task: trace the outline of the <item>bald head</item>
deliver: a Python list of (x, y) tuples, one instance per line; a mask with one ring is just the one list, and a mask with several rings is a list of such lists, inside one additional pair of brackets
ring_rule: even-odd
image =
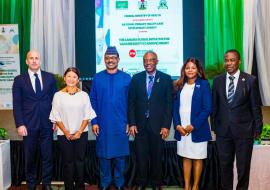
[(31, 54), (35, 53), (34, 54), (38, 55), (39, 58), (40, 56), (40, 55), (38, 51), (39, 50), (33, 49), (31, 50), (27, 53), (27, 55), (26, 60)]
[(33, 72), (37, 72), (40, 68), (40, 55), (38, 51), (36, 50), (30, 50), (27, 54), (26, 63), (29, 69)]

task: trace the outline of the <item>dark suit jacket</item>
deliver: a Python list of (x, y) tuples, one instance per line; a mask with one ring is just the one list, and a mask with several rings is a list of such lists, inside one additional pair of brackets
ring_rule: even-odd
[(16, 127), (18, 127), (22, 125), (26, 126), (28, 130), (34, 129), (38, 129), (41, 125), (46, 128), (51, 128), (53, 123), (49, 120), (49, 116), (51, 109), (53, 96), (56, 91), (56, 82), (53, 74), (41, 70), (41, 72), (43, 87), (41, 94), (37, 96), (32, 86), (29, 74), (27, 73), (15, 77), (12, 89), (13, 97), (13, 111)]
[(160, 133), (160, 128), (166, 128), (170, 129), (172, 117), (172, 81), (170, 76), (157, 70), (155, 77), (154, 82), (150, 98), (148, 100), (146, 89), (146, 72), (144, 71), (133, 76), (130, 87), (129, 91), (128, 106), (128, 117), (129, 125), (136, 125), (139, 131), (145, 126), (146, 122), (146, 116), (145, 114), (149, 108), (149, 118), (148, 118), (152, 131), (156, 133)]
[(258, 86), (255, 77), (246, 73), (241, 72), (237, 84), (236, 90), (233, 98), (233, 102), (230, 104), (227, 103), (226, 88), (226, 74), (223, 74), (216, 77), (213, 82), (213, 116), (212, 120), (214, 130), (218, 136), (227, 136), (229, 129), (234, 136), (240, 138), (250, 138), (254, 137), (255, 132), (260, 133), (262, 128), (262, 122), (261, 101)]
[[(191, 116), (190, 120), (191, 124), (194, 128), (194, 129), (191, 134), (192, 136), (192, 141), (195, 142), (200, 142), (207, 141), (211, 140), (211, 134), (209, 125), (208, 120), (208, 118), (212, 110), (212, 105), (211, 92), (209, 84), (207, 80), (202, 80), (198, 77), (195, 82), (195, 84), (194, 91), (192, 96), (191, 111)], [(177, 125), (181, 125), (181, 118), (179, 113), (180, 103), (180, 97), (181, 91), (178, 91), (174, 102), (173, 121), (175, 129)], [(181, 140), (181, 136), (179, 132), (175, 130), (175, 136), (174, 136), (176, 140)]]

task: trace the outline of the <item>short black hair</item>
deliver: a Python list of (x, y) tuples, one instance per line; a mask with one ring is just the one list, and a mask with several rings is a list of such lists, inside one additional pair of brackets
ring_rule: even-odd
[(156, 58), (157, 60), (158, 58), (157, 53), (151, 50), (147, 50), (149, 51), (146, 51), (143, 57), (143, 58), (148, 54), (153, 54)]
[(226, 51), (225, 54), (226, 55), (228, 53), (235, 53), (240, 61), (241, 59), (241, 57), (239, 51), (235, 49), (230, 49)]

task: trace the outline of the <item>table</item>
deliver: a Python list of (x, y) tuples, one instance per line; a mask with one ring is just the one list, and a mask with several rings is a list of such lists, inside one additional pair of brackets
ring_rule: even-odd
[[(270, 145), (254, 145), (253, 150), (252, 156), (250, 173), (249, 190), (269, 190), (270, 188)], [(237, 179), (236, 165), (235, 164), (234, 171), (234, 189), (236, 189)]]
[(10, 154), (10, 141), (8, 140), (0, 140), (0, 189), (8, 189), (9, 186), (10, 188), (11, 182), (11, 171)]

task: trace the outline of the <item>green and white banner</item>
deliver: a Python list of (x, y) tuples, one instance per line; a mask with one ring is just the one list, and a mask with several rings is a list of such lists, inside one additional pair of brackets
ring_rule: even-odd
[(0, 109), (12, 109), (12, 86), (15, 75), (16, 76), (20, 74), (19, 48), (18, 24), (11, 24), (9, 25), (0, 25)]

